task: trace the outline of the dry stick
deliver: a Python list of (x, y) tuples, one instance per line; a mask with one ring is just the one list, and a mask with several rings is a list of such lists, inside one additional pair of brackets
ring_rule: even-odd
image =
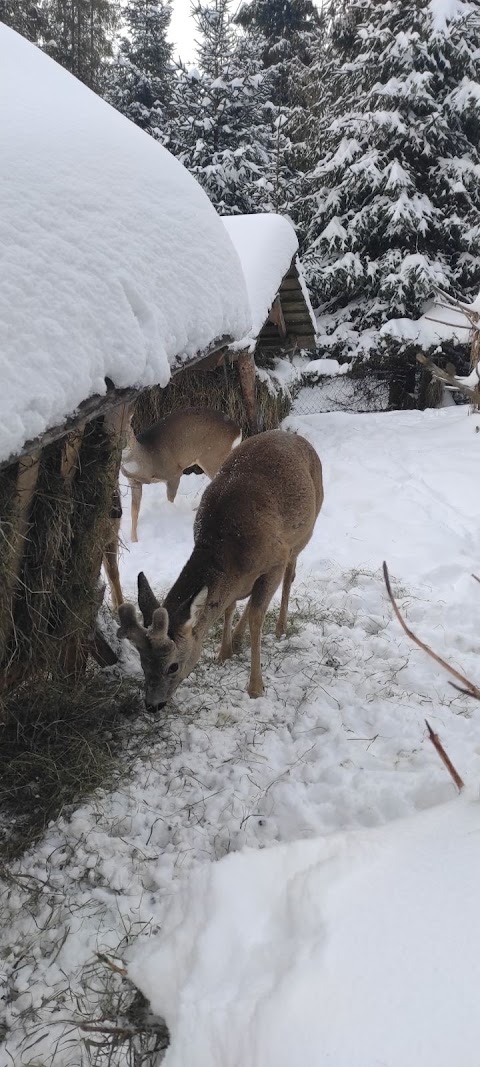
[(123, 977), (127, 977), (127, 970), (120, 967), (103, 954), (98, 952), (94, 953), (98, 959), (110, 969)]
[(466, 385), (453, 375), (445, 371), (421, 353), (418, 353), (416, 357), (417, 361), (426, 367), (432, 374), (436, 378), (452, 386), (457, 390), (468, 397), (472, 402), (478, 402), (479, 394), (478, 387), (472, 388)]
[(479, 584), (480, 582), (480, 578), (475, 574), (471, 574), (472, 578), (478, 582)]
[(429, 738), (435, 748), (453, 780), (460, 793), (464, 787), (464, 782), (456, 770), (446, 752), (437, 734), (432, 729), (428, 721), (425, 720), (428, 732)]
[[(387, 592), (396, 616), (407, 636), (432, 658), (461, 683), (461, 692), (474, 698), (480, 701), (480, 689), (466, 677), (459, 672), (435, 652), (411, 631), (404, 620), (397, 605), (392, 591), (388, 569), (386, 562), (384, 560), (383, 565), (383, 573)], [(454, 688), (459, 689), (454, 683), (450, 683)]]

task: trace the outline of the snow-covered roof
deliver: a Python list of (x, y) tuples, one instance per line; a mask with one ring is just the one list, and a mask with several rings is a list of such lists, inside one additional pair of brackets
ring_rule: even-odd
[(91, 395), (106, 393), (106, 376), (118, 387), (167, 383), (172, 362), (194, 356), (222, 336), (241, 338), (251, 325), (241, 266), (222, 222), (199, 185), (169, 153), (26, 40), (0, 24), (0, 382), (0, 461), (18, 452), (25, 443), (61, 422)]
[[(298, 249), (298, 241), (294, 228), (287, 218), (272, 213), (226, 217), (222, 219), (223, 223), (240, 259), (246, 283), (251, 312), (251, 326), (246, 335), (234, 347), (253, 347), (266, 321), (276, 295)], [(298, 260), (297, 267), (302, 288), (313, 323), (314, 319)]]

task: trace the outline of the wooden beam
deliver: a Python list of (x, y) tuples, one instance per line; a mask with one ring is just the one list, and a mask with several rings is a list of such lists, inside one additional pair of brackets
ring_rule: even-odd
[(238, 367), (241, 386), (249, 427), (252, 433), (257, 433), (259, 429), (258, 424), (258, 416), (256, 394), (256, 373), (254, 357), (250, 352), (241, 352), (238, 357)]
[(287, 275), (283, 280), (280, 287), (280, 291), (281, 295), (284, 291), (297, 291), (301, 292), (301, 288), (297, 273), (296, 275)]
[(277, 295), (271, 307), (267, 321), (275, 325), (281, 338), (285, 338), (287, 333), (282, 307), (279, 295)]

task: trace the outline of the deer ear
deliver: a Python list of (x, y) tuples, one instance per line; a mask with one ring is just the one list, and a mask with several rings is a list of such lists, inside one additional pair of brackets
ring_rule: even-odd
[(121, 624), (117, 631), (117, 636), (121, 639), (127, 639), (138, 648), (144, 645), (146, 638), (145, 631), (140, 625), (137, 620), (134, 606), (128, 603), (124, 603), (118, 606), (118, 613)]
[(167, 637), (168, 632), (169, 618), (167, 610), (162, 607), (157, 607), (153, 613), (151, 626), (150, 627), (150, 636), (152, 641), (164, 641)]
[(202, 611), (204, 609), (208, 596), (208, 588), (206, 585), (193, 599), (190, 605), (190, 612), (187, 624), (193, 629), (197, 624)]
[(143, 572), (140, 572), (137, 577), (138, 595), (138, 604), (143, 617), (145, 627), (151, 626), (154, 611), (161, 606), (156, 598)]

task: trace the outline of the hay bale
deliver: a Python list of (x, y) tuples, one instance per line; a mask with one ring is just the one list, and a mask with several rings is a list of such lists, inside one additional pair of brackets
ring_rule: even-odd
[[(153, 423), (176, 409), (189, 406), (206, 406), (224, 412), (241, 427), (244, 437), (249, 436), (250, 432), (236, 364), (226, 364), (211, 370), (190, 368), (176, 374), (165, 388), (155, 387), (142, 393), (136, 404), (132, 422), (133, 430), (137, 435)], [(264, 430), (276, 428), (290, 410), (291, 402), (289, 395), (282, 391), (269, 388), (266, 382), (257, 378), (256, 385), (259, 425)]]
[[(36, 485), (29, 514), (29, 534), (25, 541), (21, 566), (0, 606), (0, 631), (5, 637), (1, 664), (6, 686), (20, 684), (33, 675), (40, 683), (42, 678), (61, 679), (66, 673), (75, 679), (85, 667), (87, 641), (94, 627), (99, 604), (98, 581), (103, 551), (110, 533), (112, 499), (117, 482), (121, 448), (120, 436), (112, 432), (104, 417), (91, 420), (74, 442), (70, 437), (47, 446), (41, 454)], [(13, 472), (9, 468), (3, 475), (6, 494), (2, 509), (2, 528), (8, 528), (8, 514), (12, 515), (11, 523), (15, 526), (15, 505), (12, 501)]]
[(138, 684), (128, 679), (120, 679), (92, 670), (74, 689), (64, 679), (50, 682), (49, 686), (39, 686), (36, 681), (24, 684), (5, 697), (5, 724), (2, 729), (2, 745), (0, 749), (0, 838), (3, 861), (9, 860), (25, 851), (45, 830), (49, 822), (61, 813), (67, 814), (69, 805), (76, 805), (98, 788), (104, 788), (120, 773), (128, 772), (119, 759), (126, 736), (131, 740), (131, 725), (126, 733), (126, 716), (139, 712), (141, 695)]

